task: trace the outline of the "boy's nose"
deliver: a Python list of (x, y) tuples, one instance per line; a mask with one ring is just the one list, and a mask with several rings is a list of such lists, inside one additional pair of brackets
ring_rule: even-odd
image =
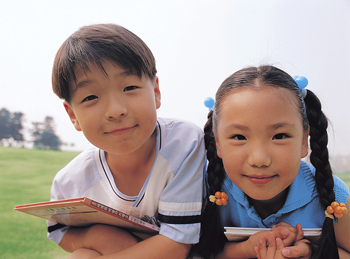
[(111, 95), (109, 99), (108, 100), (108, 104), (107, 102), (106, 107), (105, 118), (108, 120), (115, 119), (126, 116), (128, 112), (126, 105), (120, 98), (113, 98)]
[(250, 166), (255, 167), (262, 168), (270, 166), (272, 161), (269, 153), (267, 145), (261, 144), (257, 145), (255, 145), (252, 149), (248, 157), (248, 162)]

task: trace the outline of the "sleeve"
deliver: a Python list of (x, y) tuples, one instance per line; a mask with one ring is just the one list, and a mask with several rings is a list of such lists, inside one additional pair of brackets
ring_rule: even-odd
[(160, 234), (164, 235), (178, 242), (191, 244), (199, 242), (201, 212), (202, 206), (203, 178), (206, 160), (203, 133), (197, 126), (176, 127), (172, 129), (167, 139), (166, 149), (168, 158), (170, 161), (171, 169), (175, 174), (169, 183), (164, 189), (160, 198), (158, 213), (158, 219), (161, 223)]
[[(51, 201), (58, 200), (81, 197), (86, 191), (99, 181), (99, 177), (97, 171), (95, 173), (94, 153), (98, 152), (98, 148), (93, 147), (86, 150), (81, 153), (71, 161), (63, 168), (58, 172), (54, 178), (51, 188)], [(53, 221), (47, 221), (48, 230), (47, 237), (59, 245), (64, 235), (67, 231), (69, 227), (59, 224)]]
[[(58, 244), (60, 243), (64, 235), (67, 231), (69, 227), (63, 225), (53, 221), (47, 220), (47, 228), (48, 226), (47, 233), (47, 237), (51, 240)], [(65, 199), (58, 182), (57, 175), (55, 176), (51, 189), (51, 201), (56, 200), (60, 200)]]
[(347, 185), (338, 177), (334, 175), (333, 174), (334, 182), (334, 189), (336, 200), (337, 202), (341, 202), (345, 204), (346, 204), (349, 197), (349, 189)]

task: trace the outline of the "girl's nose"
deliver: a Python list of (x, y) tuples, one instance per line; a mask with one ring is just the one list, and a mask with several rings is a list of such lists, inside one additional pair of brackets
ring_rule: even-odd
[(268, 146), (263, 144), (257, 144), (259, 145), (254, 145), (249, 155), (248, 160), (249, 165), (253, 167), (262, 168), (270, 166), (272, 161), (269, 153)]

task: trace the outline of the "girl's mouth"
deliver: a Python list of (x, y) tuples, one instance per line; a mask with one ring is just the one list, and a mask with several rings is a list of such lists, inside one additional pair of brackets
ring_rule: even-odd
[(275, 176), (275, 175), (273, 176), (246, 176), (253, 184), (262, 185), (266, 184), (272, 180)]

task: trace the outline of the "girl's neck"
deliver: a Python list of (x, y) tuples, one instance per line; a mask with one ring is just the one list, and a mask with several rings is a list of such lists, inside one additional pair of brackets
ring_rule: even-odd
[(251, 206), (253, 206), (261, 218), (264, 219), (273, 214), (277, 213), (283, 206), (287, 198), (289, 190), (289, 186), (279, 194), (271, 199), (269, 200), (255, 200), (251, 198), (248, 195), (248, 200)]

